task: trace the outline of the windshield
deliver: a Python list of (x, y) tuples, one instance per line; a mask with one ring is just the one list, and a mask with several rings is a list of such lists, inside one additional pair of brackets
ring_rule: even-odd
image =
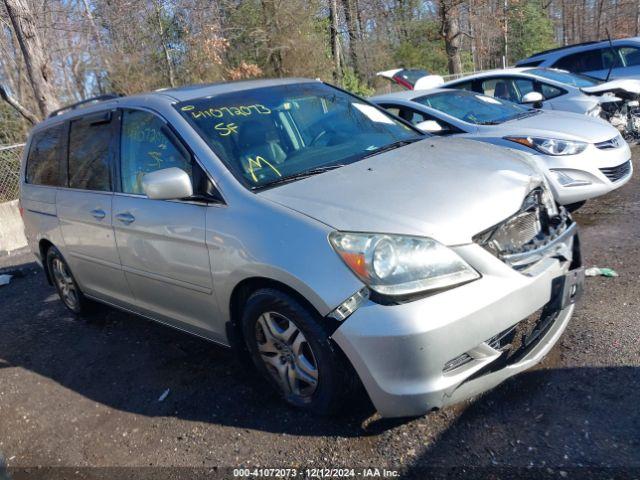
[(310, 82), (246, 90), (178, 103), (176, 107), (233, 173), (249, 188), (259, 188), (291, 178), (301, 178), (305, 172), (316, 173), (357, 161), (393, 144), (401, 146), (403, 141), (423, 137), (420, 133), (358, 98), (319, 82)]
[(472, 92), (459, 90), (461, 91), (445, 91), (417, 98), (414, 101), (442, 112), (469, 123), (482, 125), (497, 124), (537, 112), (537, 111), (508, 101)]
[(546, 69), (534, 69), (526, 71), (528, 73), (565, 84), (577, 87), (588, 87), (597, 85), (602, 83), (600, 80), (584, 75), (567, 72), (563, 71)]

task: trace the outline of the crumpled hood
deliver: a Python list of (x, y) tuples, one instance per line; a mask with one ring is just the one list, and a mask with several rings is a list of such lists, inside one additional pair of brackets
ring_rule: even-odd
[(474, 235), (500, 222), (514, 213), (520, 208), (527, 193), (540, 182), (528, 165), (506, 150), (472, 140), (447, 138), (428, 138), (422, 141), (380, 154), (353, 164), (261, 192), (260, 196), (309, 216), (338, 230), (405, 234), (431, 237), (447, 245), (468, 244)]
[(618, 135), (618, 130), (599, 117), (592, 117), (582, 114), (558, 111), (548, 112), (542, 111), (541, 113), (521, 119), (505, 122), (500, 127), (513, 129), (513, 135), (521, 135), (584, 141), (591, 143), (595, 143), (608, 140)]
[(599, 94), (607, 92), (624, 91), (636, 95), (640, 95), (640, 80), (630, 79), (616, 79), (593, 86), (589, 87), (582, 87), (581, 90), (586, 93), (595, 94)]

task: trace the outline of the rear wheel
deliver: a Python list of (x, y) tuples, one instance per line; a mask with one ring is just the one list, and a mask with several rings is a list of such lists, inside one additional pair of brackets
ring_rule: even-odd
[(288, 294), (272, 289), (261, 289), (252, 294), (247, 301), (243, 314), (242, 323), (244, 337), (253, 362), (266, 380), (292, 405), (324, 415), (337, 413), (353, 396), (356, 389), (357, 381), (352, 368), (336, 345), (332, 342), (322, 325), (322, 318), (313, 311)]
[(51, 278), (64, 305), (73, 313), (77, 315), (91, 312), (95, 304), (86, 298), (80, 289), (66, 261), (58, 249), (52, 246), (48, 250), (46, 256), (47, 265)]

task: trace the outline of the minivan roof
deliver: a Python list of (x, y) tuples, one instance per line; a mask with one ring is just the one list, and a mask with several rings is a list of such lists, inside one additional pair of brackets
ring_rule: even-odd
[(314, 82), (320, 81), (306, 78), (283, 78), (281, 79), (268, 79), (246, 80), (192, 85), (161, 89), (155, 91), (126, 96), (122, 96), (95, 103), (89, 103), (76, 108), (72, 108), (52, 117), (45, 119), (36, 126), (34, 130), (96, 111), (127, 105), (131, 100), (158, 99), (163, 100), (170, 104), (177, 102), (182, 102), (197, 98), (209, 97), (246, 90), (275, 86)]

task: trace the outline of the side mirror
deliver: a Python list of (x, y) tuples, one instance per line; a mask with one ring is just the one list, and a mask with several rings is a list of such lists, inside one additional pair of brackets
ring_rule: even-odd
[(445, 130), (440, 123), (434, 120), (426, 120), (415, 125), (416, 127), (424, 132), (431, 133), (440, 133)]
[(526, 94), (522, 97), (521, 103), (524, 104), (541, 104), (544, 100), (544, 96), (540, 93), (535, 91), (531, 91)]
[(144, 191), (148, 198), (162, 200), (180, 199), (192, 196), (193, 192), (191, 180), (186, 172), (179, 168), (174, 167), (159, 170), (145, 174), (142, 179), (142, 186)]

